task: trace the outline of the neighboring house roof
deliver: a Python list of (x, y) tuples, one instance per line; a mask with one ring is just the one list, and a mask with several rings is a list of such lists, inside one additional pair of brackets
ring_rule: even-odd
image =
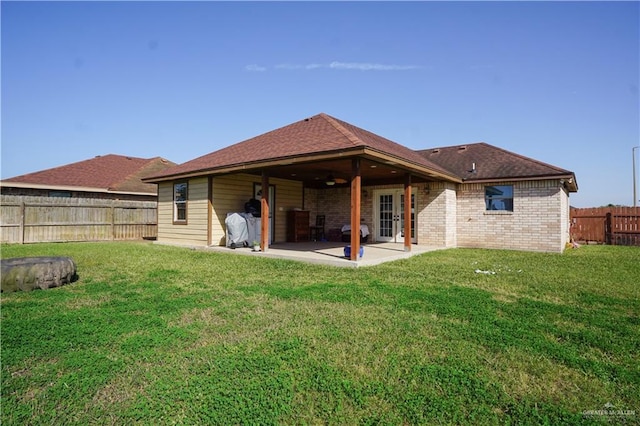
[(485, 182), (511, 179), (515, 180), (549, 178), (565, 178), (568, 189), (573, 192), (577, 191), (577, 183), (573, 172), (496, 147), (486, 143), (481, 142), (471, 144), (427, 149), (418, 151), (424, 157), (459, 176), (466, 182), (481, 181)]
[(381, 161), (394, 159), (404, 163), (407, 168), (414, 167), (445, 179), (456, 181), (460, 180), (445, 169), (406, 147), (375, 134), (325, 114), (321, 113), (314, 116), (235, 144), (187, 162), (148, 178), (147, 181), (151, 181), (183, 176), (191, 176), (199, 174), (228, 172), (234, 169), (256, 169), (279, 160), (288, 160), (311, 161), (322, 156), (326, 159), (331, 154), (346, 156), (364, 155)]
[(78, 162), (53, 168), (5, 179), (0, 184), (6, 187), (70, 190), (93, 192), (108, 192), (153, 195), (157, 194), (157, 185), (143, 182), (142, 178), (158, 173), (177, 164), (159, 157), (147, 159), (110, 154)]

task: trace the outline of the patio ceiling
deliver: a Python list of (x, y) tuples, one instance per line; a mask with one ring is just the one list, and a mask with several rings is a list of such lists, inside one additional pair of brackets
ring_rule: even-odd
[[(305, 187), (316, 188), (327, 188), (345, 186), (349, 186), (352, 173), (352, 158), (342, 158), (311, 162), (304, 162), (287, 165), (281, 165), (265, 168), (270, 178), (278, 178), (302, 181)], [(361, 157), (361, 177), (363, 186), (394, 184), (400, 184), (404, 182), (407, 170), (397, 164), (389, 164)], [(437, 180), (436, 177), (412, 174), (412, 182), (416, 183)], [(328, 186), (326, 182), (329, 175), (338, 180), (335, 186)], [(247, 172), (251, 174), (261, 175), (262, 169)]]

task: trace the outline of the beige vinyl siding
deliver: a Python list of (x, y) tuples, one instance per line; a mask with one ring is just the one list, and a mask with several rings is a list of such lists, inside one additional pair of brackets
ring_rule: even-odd
[(208, 177), (201, 177), (188, 180), (187, 224), (174, 224), (173, 219), (173, 186), (174, 182), (163, 182), (158, 185), (158, 241), (162, 243), (185, 245), (206, 246), (208, 242), (207, 238), (208, 220)]
[[(225, 245), (225, 219), (228, 213), (244, 211), (244, 204), (253, 196), (254, 184), (261, 184), (261, 177), (247, 174), (233, 174), (213, 178), (213, 205), (211, 231), (211, 245)], [(275, 234), (272, 242), (281, 242), (286, 240), (286, 211), (296, 207), (301, 208), (303, 204), (303, 189), (302, 182), (272, 178), (268, 182), (275, 187), (275, 206), (270, 206), (275, 223)]]
[[(276, 229), (275, 242), (282, 242), (286, 241), (287, 219), (287, 211), (296, 208), (303, 208), (304, 204), (303, 195), (303, 186), (302, 182), (279, 179), (273, 179), (272, 184), (276, 184), (276, 195), (275, 199), (276, 205)], [(315, 221), (315, 218), (309, 219)]]

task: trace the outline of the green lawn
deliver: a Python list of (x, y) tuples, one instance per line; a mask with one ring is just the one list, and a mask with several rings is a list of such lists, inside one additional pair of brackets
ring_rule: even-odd
[(139, 243), (83, 243), (2, 246), (2, 257), (66, 255), (76, 260), (80, 280), (72, 285), (43, 291), (1, 295), (2, 424), (463, 424), (640, 424), (640, 249), (631, 247), (585, 246), (562, 255), (463, 249), (439, 251), (370, 268), (337, 268)]

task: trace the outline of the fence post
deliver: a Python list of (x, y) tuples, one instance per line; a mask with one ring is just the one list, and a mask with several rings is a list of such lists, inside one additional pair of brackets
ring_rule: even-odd
[(111, 205), (111, 239), (112, 241), (115, 240), (116, 235), (115, 224), (115, 206), (113, 205)]
[(19, 242), (20, 244), (24, 244), (25, 224), (25, 203), (21, 201), (20, 206), (20, 214), (19, 235)]
[(606, 215), (605, 228), (605, 244), (609, 245), (613, 244), (612, 231), (612, 213), (607, 211)]

